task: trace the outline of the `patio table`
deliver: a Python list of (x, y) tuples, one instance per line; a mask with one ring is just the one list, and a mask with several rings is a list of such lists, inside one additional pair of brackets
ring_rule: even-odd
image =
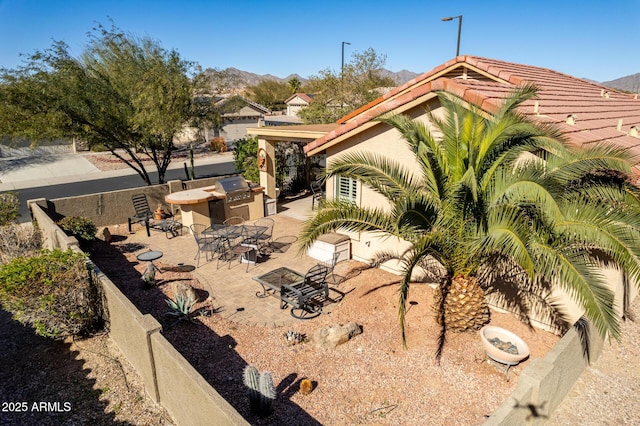
[[(248, 224), (236, 225), (214, 224), (202, 232), (217, 238), (225, 239), (229, 243), (233, 239), (245, 236), (249, 240), (257, 241), (261, 235), (265, 233), (269, 228), (265, 226), (259, 226)], [(248, 253), (243, 253), (241, 260), (242, 263), (251, 263), (255, 264), (260, 253), (259, 254), (257, 244), (241, 243), (254, 249)]]
[(281, 267), (260, 275), (251, 278), (256, 281), (263, 287), (263, 293), (257, 292), (256, 297), (262, 298), (279, 293), (283, 285), (296, 285), (304, 282), (304, 275), (286, 267)]
[(149, 250), (149, 251), (141, 253), (136, 256), (139, 261), (144, 261), (148, 262), (144, 272), (142, 276), (143, 281), (148, 285), (155, 285), (159, 283), (155, 279), (155, 273), (156, 271), (160, 273), (161, 271), (152, 261), (159, 259), (163, 256), (163, 252), (158, 250)]

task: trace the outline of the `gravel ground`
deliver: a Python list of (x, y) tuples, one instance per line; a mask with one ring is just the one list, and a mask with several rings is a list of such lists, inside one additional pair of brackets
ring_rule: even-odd
[[(448, 334), (442, 362), (437, 365), (434, 356), (439, 327), (433, 319), (430, 309), (433, 290), (425, 284), (412, 285), (407, 312), (407, 349), (403, 348), (398, 321), (398, 277), (377, 269), (357, 270), (362, 264), (352, 261), (340, 263), (336, 268), (338, 275), (352, 277), (338, 286), (346, 296), (330, 313), (297, 325), (294, 330), (309, 336), (324, 325), (356, 322), (363, 327), (363, 333), (334, 349), (317, 349), (310, 343), (289, 346), (283, 336), (288, 329), (238, 324), (213, 313), (169, 328), (164, 297), (174, 297), (172, 282), (186, 282), (200, 290), (207, 291), (190, 273), (172, 265), (160, 262), (164, 284), (150, 289), (141, 287), (140, 274), (145, 266), (135, 261), (135, 254), (144, 248), (128, 244), (124, 235), (111, 245), (115, 251), (102, 253), (99, 266), (143, 313), (152, 313), (165, 327), (164, 335), (221, 395), (253, 425), (372, 425), (480, 425), (507, 397), (517, 385), (519, 375), (529, 361), (511, 368), (508, 383), (503, 373), (487, 362), (477, 333)], [(259, 370), (272, 372), (277, 393), (273, 414), (263, 419), (251, 414), (241, 371), (248, 364), (255, 365)], [(492, 324), (511, 329), (529, 344), (532, 358), (544, 357), (559, 337), (539, 330), (532, 331), (509, 315), (493, 313)], [(298, 392), (300, 380), (306, 377), (317, 384), (309, 396)], [(216, 308), (217, 302), (209, 297), (194, 308)], [(112, 236), (119, 233), (113, 228)]]
[(602, 355), (589, 367), (584, 372), (558, 408), (552, 415), (548, 425), (640, 425), (640, 352), (640, 297), (636, 297), (631, 307), (631, 311), (635, 314), (636, 321), (624, 321), (622, 328), (622, 340), (604, 344)]
[(6, 311), (0, 309), (0, 425), (32, 426), (89, 425), (129, 425), (168, 426), (174, 424), (168, 414), (146, 396), (141, 378), (107, 335), (98, 335), (87, 339), (56, 341), (35, 335), (33, 330), (14, 321)]

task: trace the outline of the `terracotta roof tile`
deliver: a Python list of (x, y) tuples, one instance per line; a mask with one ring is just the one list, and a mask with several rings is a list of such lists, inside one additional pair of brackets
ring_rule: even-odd
[[(339, 120), (338, 123), (346, 123), (306, 146), (305, 151), (311, 151), (336, 138), (354, 130), (381, 114), (395, 110), (405, 104), (435, 91), (451, 92), (489, 112), (495, 111), (503, 99), (516, 86), (527, 82), (535, 84), (539, 89), (537, 98), (526, 102), (521, 106), (522, 112), (537, 120), (558, 123), (570, 141), (577, 145), (606, 141), (620, 144), (640, 153), (640, 138), (627, 135), (632, 125), (640, 127), (640, 98), (549, 69), (473, 56), (458, 56), (400, 86)], [(479, 79), (461, 77), (459, 70), (462, 66)], [(575, 125), (565, 124), (568, 115), (575, 115)], [(621, 118), (623, 122), (619, 131), (618, 124)], [(447, 78), (448, 73), (456, 78)]]

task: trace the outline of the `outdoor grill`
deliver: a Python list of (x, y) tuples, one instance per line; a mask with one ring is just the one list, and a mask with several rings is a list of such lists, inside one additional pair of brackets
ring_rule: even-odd
[(246, 220), (250, 220), (259, 217), (263, 217), (264, 211), (262, 190), (259, 185), (251, 184), (251, 187), (242, 175), (235, 175), (221, 178), (217, 180), (211, 188), (216, 195), (215, 199), (209, 201), (209, 216), (211, 220), (211, 224), (220, 223), (231, 217), (241, 217)]
[(219, 179), (215, 184), (215, 191), (221, 194), (224, 194), (226, 203), (232, 203), (246, 201), (251, 198), (251, 192), (246, 180), (241, 175), (237, 175)]

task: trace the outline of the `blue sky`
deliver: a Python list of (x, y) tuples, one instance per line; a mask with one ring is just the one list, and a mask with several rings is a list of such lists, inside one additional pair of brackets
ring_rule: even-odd
[(0, 0), (0, 67), (13, 68), (20, 64), (20, 53), (26, 54), (49, 47), (54, 39), (66, 42), (74, 55), (79, 55), (88, 41), (87, 34), (97, 22), (107, 24), (110, 17), (120, 29), (141, 36), (153, 37), (168, 49), (176, 49), (183, 58), (197, 62), (204, 68), (234, 67), (251, 72), (285, 77), (293, 73), (308, 77), (324, 69), (340, 70), (342, 41), (352, 43), (345, 46), (345, 62), (349, 61), (352, 53), (372, 48), (378, 53), (386, 55), (386, 68), (396, 72), (405, 69), (418, 73), (425, 72), (455, 56), (458, 21), (442, 22), (441, 17), (463, 15), (460, 53), (546, 67), (575, 76), (605, 81), (640, 72), (640, 56), (638, 50), (640, 35), (640, 0), (582, 1), (549, 0), (529, 1), (421, 1), (387, 0), (255, 1), (239, 0), (179, 1)]

